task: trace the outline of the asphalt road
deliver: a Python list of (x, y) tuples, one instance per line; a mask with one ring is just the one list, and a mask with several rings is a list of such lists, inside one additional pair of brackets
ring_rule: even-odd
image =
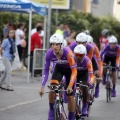
[[(32, 83), (30, 79), (30, 83), (28, 84), (26, 79), (27, 77), (26, 72), (24, 72), (18, 71), (20, 72), (15, 72), (12, 78), (12, 84), (14, 88), (14, 90), (13, 92), (2, 90), (0, 90), (0, 120), (47, 120), (48, 106), (48, 94), (45, 94), (41, 99), (38, 93), (41, 83), (41, 78), (39, 77), (35, 78), (33, 82)], [(90, 113), (90, 116), (85, 120), (120, 120), (120, 113), (119, 115), (120, 107), (120, 80), (118, 80), (117, 83), (117, 96), (116, 98), (112, 98), (111, 102), (107, 103), (106, 100), (106, 93), (105, 89), (103, 85), (100, 86), (100, 97), (96, 99), (92, 106)], [(47, 92), (47, 87), (46, 90)]]

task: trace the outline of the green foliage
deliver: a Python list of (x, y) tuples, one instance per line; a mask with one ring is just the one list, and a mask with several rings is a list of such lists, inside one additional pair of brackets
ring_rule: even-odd
[[(91, 14), (86, 14), (82, 12), (78, 12), (74, 10), (73, 11), (68, 13), (68, 12), (63, 11), (61, 12), (59, 11), (57, 24), (63, 23), (64, 24), (69, 24), (71, 30), (75, 30), (78, 34), (79, 33), (87, 29), (88, 30), (89, 30), (91, 35), (93, 36), (94, 40), (98, 45), (99, 43), (99, 38), (101, 35), (101, 31), (106, 28), (107, 29), (109, 29), (111, 34), (115, 35), (118, 39), (120, 43), (119, 37), (120, 39), (120, 22), (118, 21), (114, 18), (110, 16), (98, 17), (94, 16)], [(2, 37), (2, 30), (4, 26), (4, 23), (9, 21), (10, 22), (14, 24), (16, 29), (18, 23), (22, 22), (28, 30), (29, 28), (29, 18), (28, 14), (15, 13), (5, 12), (0, 12), (0, 40)], [(51, 33), (52, 35), (55, 31), (56, 27), (56, 15), (54, 11), (51, 17)], [(37, 15), (33, 14), (32, 19), (32, 28), (36, 27), (35, 26), (37, 21), (41, 21), (45, 20), (39, 15)]]
[[(78, 34), (79, 33), (87, 29), (88, 31), (89, 29), (90, 33), (93, 37), (95, 42), (99, 45), (99, 39), (101, 35), (101, 31), (104, 29), (108, 29), (110, 30), (110, 34), (112, 34), (116, 36), (118, 39), (120, 43), (119, 37), (120, 39), (120, 22), (116, 20), (116, 19), (111, 16), (98, 17), (94, 16), (91, 14), (86, 14), (82, 12), (73, 11), (70, 13), (65, 13), (61, 12), (61, 13), (59, 12), (58, 20), (58, 24), (62, 23), (65, 24), (69, 24), (71, 30), (75, 30)], [(55, 14), (53, 14), (52, 20), (52, 22), (54, 18), (55, 20)], [(54, 26), (53, 22), (52, 25), (53, 26)], [(54, 30), (52, 29), (52, 31), (56, 31)]]

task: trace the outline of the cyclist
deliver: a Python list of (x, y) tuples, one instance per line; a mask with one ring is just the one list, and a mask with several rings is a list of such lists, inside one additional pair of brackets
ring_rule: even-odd
[(87, 43), (87, 35), (86, 34), (82, 32), (83, 33), (79, 33), (76, 37), (76, 41), (72, 42), (69, 46), (71, 48), (72, 52), (76, 46), (80, 44), (84, 44), (82, 45), (86, 46), (87, 51), (87, 55), (91, 60), (93, 56), (94, 47), (93, 49), (93, 46), (89, 43)]
[(90, 35), (90, 31), (89, 30), (85, 30), (84, 32), (86, 35)]
[[(109, 44), (105, 46), (105, 47), (101, 53), (101, 59), (104, 54), (103, 62), (107, 64), (110, 62), (111, 62), (111, 66), (114, 67), (118, 68), (119, 63), (120, 49), (119, 45), (118, 44), (117, 38), (115, 36), (111, 36), (109, 39)], [(116, 84), (116, 69), (114, 68), (112, 68), (112, 82), (113, 86), (112, 91), (112, 97), (116, 97), (116, 88), (115, 90)], [(102, 82), (105, 86), (106, 82), (106, 70), (104, 67), (103, 72), (103, 80)]]
[(102, 63), (99, 50), (95, 43), (94, 44), (93, 39), (89, 34), (88, 37), (88, 41), (87, 42), (93, 45), (94, 48), (94, 52), (92, 60), (93, 67), (93, 71), (95, 72), (97, 78), (95, 90), (95, 95), (94, 93), (95, 98), (98, 98), (99, 96), (99, 85), (102, 79), (102, 72), (103, 70)]
[[(73, 93), (73, 89), (74, 83), (76, 79), (77, 72), (75, 58), (74, 60), (74, 55), (72, 51), (71, 51), (69, 47), (62, 47), (63, 40), (63, 36), (59, 34), (55, 34), (51, 36), (50, 39), (51, 48), (46, 52), (45, 61), (45, 67), (44, 72), (42, 78), (42, 86), (39, 93), (40, 93), (41, 96), (44, 92), (44, 88), (48, 78), (49, 73), (49, 69), (50, 63), (51, 61), (55, 63), (56, 64), (52, 75), (52, 79), (50, 80), (50, 84), (52, 85), (59, 84), (61, 81), (63, 77), (63, 74), (66, 78), (66, 84), (65, 89), (67, 90), (68, 108), (69, 111), (68, 120), (74, 120), (75, 101), (74, 98)], [(49, 95), (49, 107), (50, 107), (48, 116), (48, 120), (54, 120), (54, 100), (55, 94), (52, 92), (50, 92)]]
[(105, 46), (108, 42), (109, 36), (109, 30), (107, 29), (103, 29), (101, 33), (102, 35), (99, 40), (100, 44), (100, 50), (103, 50)]
[[(83, 84), (93, 86), (94, 80), (93, 69), (91, 61), (89, 58), (89, 57), (86, 56), (87, 52), (85, 46), (81, 44), (79, 45), (77, 45), (74, 49), (74, 53), (76, 58), (77, 64), (77, 81), (75, 82), (79, 83), (79, 81), (82, 81)], [(87, 100), (88, 96), (88, 89), (85, 87), (83, 87), (83, 102), (82, 115), (87, 115), (87, 108), (88, 104)]]

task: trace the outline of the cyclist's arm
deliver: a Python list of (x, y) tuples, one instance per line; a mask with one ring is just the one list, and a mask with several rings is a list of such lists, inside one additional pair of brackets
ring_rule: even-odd
[(77, 72), (75, 59), (74, 58), (74, 53), (73, 55), (72, 51), (69, 51), (68, 56), (67, 56), (71, 69), (72, 73), (71, 74), (69, 86), (72, 87), (73, 86), (75, 81), (76, 81)]
[(48, 78), (49, 73), (50, 61), (50, 55), (46, 54), (45, 58), (44, 71), (42, 77), (42, 86), (45, 86), (46, 83)]
[(103, 55), (103, 53), (104, 55), (107, 49), (107, 47), (105, 47), (101, 52), (100, 57), (101, 55), (101, 60)]
[(102, 72), (103, 68), (101, 59), (99, 50), (97, 46), (95, 48), (95, 53), (96, 57), (99, 67), (100, 73), (100, 77), (102, 77)]
[(87, 54), (87, 55), (91, 60), (93, 56), (93, 54), (94, 48), (92, 46), (91, 48)]
[(120, 47), (117, 52), (116, 59), (116, 64), (118, 68), (119, 65), (120, 53)]
[(90, 78), (90, 83), (93, 84), (94, 84), (94, 80), (93, 69), (91, 60), (88, 61), (86, 66), (87, 66)]

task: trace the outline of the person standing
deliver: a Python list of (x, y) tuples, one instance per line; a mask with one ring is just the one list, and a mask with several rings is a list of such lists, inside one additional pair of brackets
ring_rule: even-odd
[(30, 49), (31, 53), (30, 66), (30, 71), (32, 74), (33, 62), (33, 53), (35, 48), (42, 48), (41, 39), (39, 35), (41, 33), (42, 29), (42, 27), (41, 26), (37, 26), (36, 29), (37, 30), (31, 37), (31, 48)]
[(22, 58), (23, 48), (21, 44), (24, 39), (25, 39), (25, 35), (23, 29), (24, 29), (24, 25), (21, 23), (19, 24), (18, 24), (16, 32), (16, 43), (18, 51), (18, 53), (20, 61), (22, 60)]
[(7, 36), (6, 37), (3, 41), (1, 46), (0, 53), (2, 57), (2, 61), (5, 67), (5, 73), (4, 73), (0, 82), (0, 88), (3, 90), (13, 91), (13, 88), (11, 86), (11, 81), (12, 69), (12, 65), (14, 58), (14, 53), (16, 52), (15, 47), (15, 34), (14, 30), (10, 29), (8, 32)]

